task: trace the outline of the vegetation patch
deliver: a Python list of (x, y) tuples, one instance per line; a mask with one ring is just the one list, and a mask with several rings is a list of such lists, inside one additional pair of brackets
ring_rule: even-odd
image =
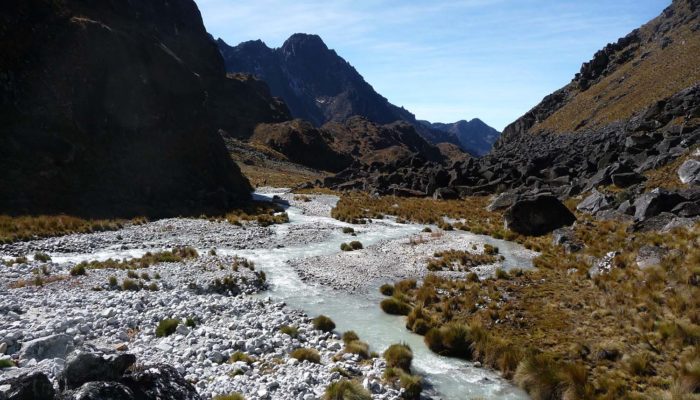
[(176, 319), (165, 319), (160, 321), (155, 331), (156, 337), (166, 337), (171, 335), (175, 333), (176, 329), (180, 322), (180, 320)]
[[(149, 252), (142, 257), (138, 258), (119, 260), (110, 259), (103, 261), (84, 261), (76, 265), (75, 268), (79, 267), (87, 270), (92, 269), (111, 269), (130, 270), (143, 268), (147, 268), (158, 263), (173, 262), (181, 262), (186, 259), (199, 257), (196, 249), (187, 246), (185, 247), (179, 247), (175, 248), (171, 251), (166, 251), (153, 253)], [(131, 278), (138, 278), (138, 275), (132, 275), (136, 272), (132, 272)]]
[(148, 221), (144, 218), (137, 218), (130, 220), (91, 220), (65, 215), (14, 216), (0, 215), (0, 243), (9, 243), (40, 238), (59, 236), (76, 233), (86, 233), (108, 231), (121, 229), (128, 224), (141, 224)]
[(388, 366), (392, 368), (399, 368), (407, 372), (410, 372), (413, 355), (411, 348), (407, 345), (402, 343), (403, 344), (394, 344), (389, 347), (383, 354)]
[[(498, 271), (495, 277), (481, 280), (475, 275), (460, 280), (428, 274), (421, 286), (399, 281), (392, 302), (401, 302), (413, 306), (406, 319), (407, 328), (424, 335), (426, 344), (436, 353), (473, 360), (503, 372), (504, 376), (513, 379), (535, 399), (692, 398), (700, 386), (700, 276), (700, 225), (687, 229), (676, 229), (668, 233), (640, 232), (630, 236), (626, 222), (600, 221), (579, 213), (573, 236), (584, 246), (580, 252), (570, 253), (546, 240), (528, 240), (524, 244), (542, 253), (534, 259), (535, 270)], [(659, 266), (641, 270), (636, 263), (639, 248), (653, 245), (665, 250)], [(612, 250), (618, 254), (611, 259), (609, 272), (591, 276), (589, 269)]]
[(372, 398), (370, 393), (358, 382), (346, 379), (342, 379), (332, 383), (326, 388), (323, 398), (323, 400), (371, 400)]
[(351, 241), (353, 242), (346, 243), (342, 243), (340, 247), (341, 251), (353, 251), (363, 249), (363, 246), (361, 242), (357, 241)]
[(306, 361), (317, 364), (321, 361), (319, 352), (312, 348), (297, 348), (290, 353), (290, 356), (300, 361)]
[(447, 270), (452, 271), (465, 271), (478, 266), (492, 264), (502, 259), (500, 257), (490, 254), (481, 254), (471, 253), (467, 251), (459, 250), (448, 250), (446, 251), (436, 252), (433, 259), (429, 260), (427, 265), (427, 269), (434, 272)]
[(320, 330), (326, 332), (332, 332), (336, 326), (334, 322), (328, 317), (324, 315), (319, 315), (311, 321), (315, 329)]

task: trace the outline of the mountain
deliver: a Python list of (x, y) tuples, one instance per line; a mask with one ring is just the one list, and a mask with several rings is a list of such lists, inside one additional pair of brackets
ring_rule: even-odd
[(456, 137), (461, 147), (467, 150), (474, 155), (481, 156), (489, 152), (501, 133), (477, 118), (475, 118), (470, 121), (462, 120), (452, 123), (431, 123), (427, 121), (419, 121), (424, 124), (435, 130), (445, 132)]
[(251, 73), (267, 82), (273, 94), (284, 99), (294, 117), (307, 120), (318, 126), (330, 121), (342, 121), (354, 115), (361, 115), (377, 123), (383, 124), (401, 120), (415, 120), (414, 116), (404, 109), (393, 105), (385, 98), (376, 92), (353, 67), (333, 50), (329, 49), (319, 36), (297, 33), (288, 38), (280, 48), (270, 49), (261, 40), (244, 42), (234, 47), (229, 46), (220, 38), (217, 43), (224, 59), (227, 71)]
[(637, 113), (663, 100), (700, 81), (700, 22), (698, 18), (700, 0), (675, 0), (659, 16), (615, 42), (607, 45), (595, 54), (591, 60), (584, 63), (570, 83), (546, 97), (536, 106), (505, 129), (500, 142), (507, 142), (522, 134), (549, 132), (559, 133), (597, 130), (616, 122), (629, 120)]
[(318, 128), (306, 121), (298, 119), (281, 123), (259, 124), (249, 142), (262, 144), (286, 156), (289, 160), (305, 166), (325, 171), (337, 172), (348, 167), (353, 163), (367, 165), (374, 163), (389, 164), (416, 157), (423, 160), (442, 164), (457, 160), (464, 160), (470, 158), (453, 144), (445, 143), (436, 146), (426, 141), (411, 124), (402, 121), (381, 125), (359, 116), (353, 116), (342, 122), (329, 122)]
[(357, 70), (333, 50), (329, 49), (319, 36), (298, 33), (291, 36), (280, 48), (272, 49), (259, 40), (244, 42), (234, 47), (228, 45), (221, 39), (216, 40), (229, 72), (242, 72), (252, 74), (268, 83), (273, 95), (284, 99), (294, 117), (309, 121), (317, 127), (329, 122), (342, 122), (352, 116), (358, 115), (380, 125), (391, 123), (397, 121), (405, 121), (413, 125), (419, 134), (432, 143), (452, 143), (473, 154), (483, 154), (485, 150), (484, 144), (492, 139), (475, 137), (482, 132), (491, 136), (491, 131), (484, 131), (480, 127), (468, 135), (472, 139), (461, 141), (449, 130), (439, 129), (417, 121), (414, 115), (402, 107), (395, 106), (382, 96), (359, 74)]
[(260, 122), (274, 122), (290, 118), (285, 106), (271, 97), (265, 84), (250, 77), (226, 75), (223, 61), (215, 43), (206, 33), (198, 7), (192, 0), (108, 1), (95, 2), (76, 0), (7, 0), (0, 7), (0, 106), (0, 147), (4, 150), (0, 162), (0, 212), (12, 214), (67, 213), (90, 216), (173, 215), (220, 211), (250, 198), (251, 187), (231, 159), (219, 134), (219, 129), (242, 134)]

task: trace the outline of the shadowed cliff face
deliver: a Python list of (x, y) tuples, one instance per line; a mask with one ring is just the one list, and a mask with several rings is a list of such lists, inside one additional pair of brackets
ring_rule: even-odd
[(95, 2), (86, 0), (7, 0), (1, 5), (0, 30), (0, 117), (2, 154), (0, 158), (0, 213), (51, 213), (64, 212), (88, 216), (171, 215), (217, 211), (248, 199), (251, 187), (231, 160), (217, 131), (222, 128), (228, 131), (251, 130), (257, 122), (272, 122), (287, 119), (286, 107), (270, 97), (264, 84), (248, 78), (226, 77), (222, 60), (215, 44), (205, 31), (199, 12), (193, 0), (116, 0)]

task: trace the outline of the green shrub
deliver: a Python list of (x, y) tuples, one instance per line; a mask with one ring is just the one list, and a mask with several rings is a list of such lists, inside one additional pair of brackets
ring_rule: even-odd
[(336, 326), (334, 322), (328, 317), (324, 315), (319, 315), (318, 317), (314, 318), (312, 322), (315, 329), (320, 330), (326, 332), (332, 332)]
[(431, 233), (432, 231), (433, 230), (429, 227), (424, 227), (422, 231), (422, 232), (427, 233)]
[(349, 343), (353, 341), (359, 340), (359, 337), (356, 332), (355, 332), (351, 330), (344, 333), (343, 334), (342, 338), (345, 344)]
[(340, 380), (332, 383), (327, 387), (322, 400), (371, 400), (372, 398), (370, 393), (365, 389), (359, 383), (345, 379)]
[(0, 369), (8, 368), (16, 366), (15, 365), (15, 364), (12, 360), (8, 359), (0, 359)]
[(34, 256), (34, 260), (40, 262), (47, 262), (51, 261), (51, 257), (45, 253), (37, 252)]
[(298, 328), (293, 326), (283, 326), (280, 328), (280, 332), (288, 335), (291, 337), (296, 338), (298, 335)]
[(236, 392), (225, 395), (220, 395), (214, 396), (212, 400), (245, 400), (245, 398), (241, 393), (234, 393)]
[(147, 286), (147, 289), (150, 291), (158, 291), (159, 289), (158, 285), (154, 282)]
[(125, 290), (132, 291), (136, 291), (140, 290), (139, 284), (135, 281), (127, 278), (122, 281), (122, 289)]
[(383, 284), (380, 288), (380, 293), (386, 296), (392, 296), (394, 293), (394, 286), (390, 284)]
[(394, 368), (399, 368), (407, 372), (411, 372), (410, 371), (413, 355), (411, 348), (405, 344), (392, 344), (383, 354), (383, 356), (386, 360), (388, 366)]
[(353, 241), (349, 243), (349, 244), (353, 251), (354, 250), (358, 250), (363, 249), (363, 246), (361, 242), (357, 241)]
[(404, 395), (404, 399), (416, 400), (420, 399), (420, 394), (422, 391), (422, 378), (419, 376), (413, 375), (406, 373), (401, 373), (399, 378), (400, 386), (405, 390)]
[(380, 304), (381, 309), (388, 314), (395, 315), (408, 315), (411, 310), (411, 306), (404, 302), (398, 299), (393, 297), (382, 300)]
[(347, 243), (343, 243), (340, 245), (340, 249), (343, 251), (352, 251), (352, 250), (351, 246)]
[(110, 276), (108, 279), (108, 283), (110, 287), (114, 287), (118, 286), (118, 281), (116, 277), (117, 276)]
[(138, 274), (134, 271), (133, 270), (129, 270), (127, 273), (127, 277), (133, 279), (137, 279), (139, 278)]
[(74, 266), (73, 266), (70, 271), (70, 275), (73, 276), (86, 275), (86, 270), (84, 265), (83, 264), (79, 264)]
[(471, 359), (471, 346), (473, 342), (468, 325), (453, 322), (445, 325), (439, 328), (432, 328), (425, 335), (424, 340), (427, 346), (433, 351), (440, 354)]
[(320, 355), (316, 349), (310, 348), (297, 348), (290, 353), (290, 356), (300, 361), (308, 361), (314, 363), (320, 363)]
[(484, 253), (490, 255), (494, 255), (499, 253), (499, 248), (491, 245), (489, 244), (484, 244)]
[(192, 328), (196, 327), (197, 324), (195, 319), (190, 317), (186, 319), (185, 326)]
[(355, 233), (354, 228), (350, 227), (343, 227), (342, 232), (345, 234), (350, 234)]
[(346, 342), (344, 352), (346, 353), (357, 354), (362, 359), (366, 359), (370, 358), (369, 346), (367, 343), (357, 340), (353, 340), (355, 341)]
[(140, 276), (141, 278), (142, 279), (147, 281), (151, 279), (149, 274), (146, 272), (142, 272)]
[(156, 337), (166, 337), (172, 335), (175, 331), (181, 320), (175, 319), (165, 319), (160, 321), (155, 331)]
[(497, 279), (501, 279), (506, 280), (510, 279), (510, 275), (504, 270), (500, 268), (497, 268), (495, 272), (495, 275)]
[(240, 361), (242, 361), (248, 364), (252, 364), (255, 360), (255, 359), (248, 355), (242, 352), (238, 351), (234, 353), (233, 353), (229, 359), (229, 363), (234, 363)]

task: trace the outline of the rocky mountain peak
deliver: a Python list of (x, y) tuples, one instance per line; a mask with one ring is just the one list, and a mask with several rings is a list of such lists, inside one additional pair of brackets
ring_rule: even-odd
[(287, 56), (310, 57), (330, 51), (320, 36), (313, 34), (299, 33), (295, 33), (285, 41), (281, 48), (282, 53)]

